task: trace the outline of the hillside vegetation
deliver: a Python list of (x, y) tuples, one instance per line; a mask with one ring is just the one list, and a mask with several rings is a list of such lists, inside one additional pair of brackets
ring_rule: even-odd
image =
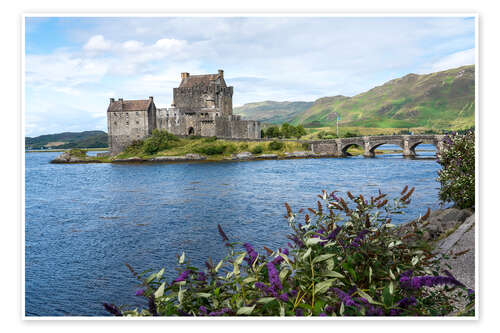
[(47, 147), (60, 149), (77, 148), (107, 148), (108, 144), (108, 137), (106, 132), (102, 131), (86, 131), (82, 132), (67, 132), (55, 134), (44, 135), (36, 137), (25, 137), (25, 144), (26, 148), (35, 149), (39, 149), (42, 147), (48, 148)]
[(313, 105), (313, 102), (286, 102), (264, 101), (265, 102), (249, 103), (239, 107), (235, 107), (233, 110), (234, 114), (240, 115), (247, 119), (257, 120), (271, 124), (278, 124), (290, 122)]
[(474, 126), (475, 97), (475, 65), (471, 65), (425, 75), (409, 74), (403, 77), (389, 81), (382, 85), (352, 97), (341, 96), (323, 97), (312, 103), (306, 102), (271, 102), (251, 103), (235, 109), (235, 113), (241, 114), (247, 118), (275, 124), (285, 122), (310, 128), (328, 127), (336, 125), (337, 115), (341, 117), (340, 126), (354, 128), (406, 129), (453, 130), (469, 128)]

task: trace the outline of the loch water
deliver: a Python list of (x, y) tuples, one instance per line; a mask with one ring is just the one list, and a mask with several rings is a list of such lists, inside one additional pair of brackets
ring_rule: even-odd
[[(379, 189), (395, 198), (405, 185), (416, 187), (411, 204), (403, 214), (395, 216), (394, 223), (409, 221), (424, 213), (428, 207), (435, 209), (439, 207), (437, 173), (440, 167), (432, 157), (435, 152), (425, 151), (416, 159), (403, 159), (401, 154), (379, 155), (375, 158), (358, 157), (211, 163), (155, 164), (49, 164), (60, 153), (25, 153), (25, 310), (27, 316), (106, 316), (102, 303), (107, 302), (141, 307), (145, 305), (141, 297), (134, 296), (138, 283), (123, 263), (128, 263), (138, 271), (166, 268), (166, 275), (175, 279), (176, 256), (184, 251), (187, 259), (200, 268), (209, 256), (217, 263), (227, 251), (217, 232), (217, 224), (221, 225), (232, 241), (249, 242), (259, 251), (264, 246), (275, 249), (286, 246), (289, 229), (285, 216), (285, 201), (297, 212), (300, 208), (314, 207), (321, 190), (360, 193), (366, 196), (377, 194)], [(421, 145), (422, 149), (433, 150), (433, 146)]]

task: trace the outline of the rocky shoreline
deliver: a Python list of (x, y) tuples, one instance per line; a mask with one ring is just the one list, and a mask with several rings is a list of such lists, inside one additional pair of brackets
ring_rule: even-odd
[(151, 158), (131, 157), (122, 159), (118, 158), (111, 158), (108, 160), (98, 158), (106, 156), (101, 154), (96, 157), (88, 156), (83, 157), (79, 156), (73, 156), (67, 152), (65, 152), (51, 161), (51, 163), (71, 164), (74, 163), (141, 163), (145, 162), (150, 163), (169, 163), (203, 161), (210, 162), (233, 161), (269, 160), (276, 159), (318, 158), (330, 158), (335, 156), (331, 154), (321, 153), (317, 154), (310, 151), (299, 151), (295, 152), (288, 152), (284, 155), (272, 154), (261, 154), (257, 155), (250, 152), (243, 152), (219, 159), (211, 159), (208, 157), (198, 154), (188, 154), (181, 156), (159, 156)]
[(422, 222), (413, 221), (405, 224), (400, 229), (401, 234), (404, 235), (405, 241), (413, 242), (422, 241), (426, 242), (431, 245), (433, 254), (438, 258), (443, 256), (447, 257), (441, 262), (443, 267), (449, 265), (451, 273), (468, 288), (475, 289), (475, 212), (469, 209), (446, 208), (432, 211), (426, 220)]

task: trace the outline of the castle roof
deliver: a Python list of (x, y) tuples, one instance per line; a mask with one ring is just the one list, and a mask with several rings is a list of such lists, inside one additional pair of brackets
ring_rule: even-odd
[(196, 88), (207, 87), (213, 84), (220, 84), (224, 87), (226, 87), (226, 84), (224, 80), (223, 76), (220, 72), (219, 74), (194, 75), (189, 75), (183, 78), (178, 88)]
[(111, 99), (110, 104), (108, 108), (108, 112), (117, 112), (146, 111), (149, 109), (150, 105), (154, 103), (152, 97), (144, 100), (125, 100), (121, 99), (117, 100)]

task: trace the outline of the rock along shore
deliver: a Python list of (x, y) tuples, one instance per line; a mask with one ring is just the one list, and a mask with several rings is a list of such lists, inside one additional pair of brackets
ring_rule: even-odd
[(123, 159), (115, 158), (111, 158), (108, 160), (103, 160), (89, 156), (83, 157), (77, 156), (73, 156), (66, 152), (60, 155), (50, 162), (53, 163), (65, 163), (69, 164), (74, 163), (141, 163), (145, 162), (149, 163), (162, 162), (162, 163), (175, 162), (212, 161), (216, 162), (225, 161), (242, 161), (259, 160), (282, 159), (313, 158), (318, 158), (335, 157), (334, 155), (323, 153), (316, 154), (310, 151), (299, 151), (295, 152), (288, 152), (284, 155), (272, 154), (262, 154), (258, 155), (247, 152), (243, 152), (219, 159), (211, 159), (208, 157), (198, 154), (188, 154), (181, 156), (159, 156), (151, 158), (131, 157)]

